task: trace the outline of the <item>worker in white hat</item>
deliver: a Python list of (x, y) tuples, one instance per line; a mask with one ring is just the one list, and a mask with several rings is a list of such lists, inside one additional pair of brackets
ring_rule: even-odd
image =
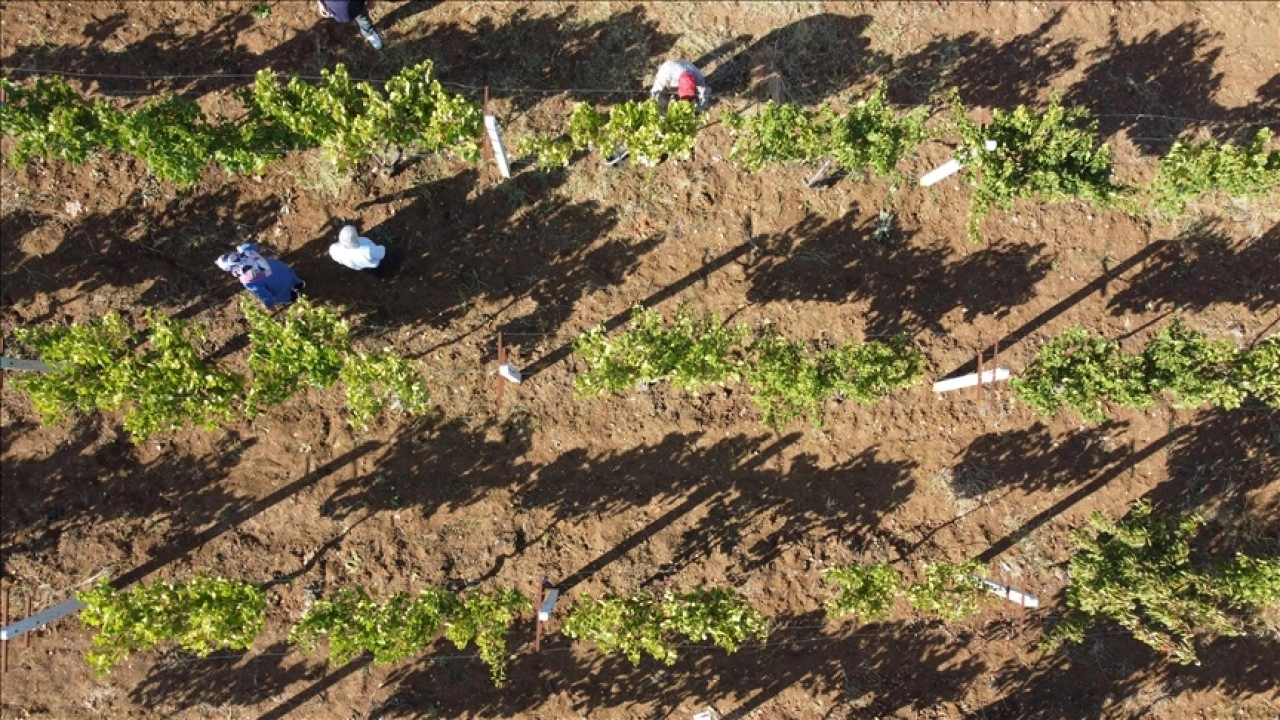
[(329, 246), (329, 253), (332, 259), (340, 264), (357, 271), (376, 271), (386, 255), (386, 247), (373, 243), (370, 239), (360, 236), (356, 227), (348, 224), (342, 227), (339, 233), (338, 241)]

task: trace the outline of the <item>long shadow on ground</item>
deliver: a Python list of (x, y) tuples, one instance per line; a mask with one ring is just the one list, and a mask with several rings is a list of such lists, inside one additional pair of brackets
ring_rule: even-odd
[[(213, 260), (240, 239), (255, 237), (275, 222), (280, 203), (273, 196), (254, 201), (241, 201), (241, 192), (233, 186), (224, 186), (215, 191), (201, 194), (181, 194), (159, 207), (143, 203), (141, 191), (135, 191), (125, 205), (106, 212), (90, 212), (72, 220), (58, 219), (60, 240), (50, 252), (29, 255), (17, 245), (21, 233), (10, 233), (12, 217), (5, 215), (1, 245), (5, 259), (0, 297), (7, 307), (62, 289), (73, 289), (77, 295), (66, 303), (86, 297), (91, 308), (122, 309), (113, 295), (127, 288), (150, 285), (134, 301), (138, 307), (180, 310), (183, 317), (225, 301), (241, 289), (236, 282), (213, 266)], [(63, 304), (52, 299), (47, 313), (24, 321), (32, 326), (56, 318)]]
[(1036, 284), (1048, 274), (1054, 259), (1044, 245), (989, 245), (956, 259), (954, 250), (944, 244), (922, 245), (912, 241), (916, 231), (907, 229), (877, 240), (876, 219), (853, 210), (837, 220), (827, 221), (813, 214), (782, 233), (757, 239), (766, 256), (747, 271), (751, 284), (746, 296), (758, 304), (782, 300), (806, 300), (832, 303), (867, 302), (867, 333), (874, 335), (911, 334), (926, 330), (942, 333), (942, 317), (963, 306), (967, 323), (982, 315), (1001, 317), (1033, 296)]

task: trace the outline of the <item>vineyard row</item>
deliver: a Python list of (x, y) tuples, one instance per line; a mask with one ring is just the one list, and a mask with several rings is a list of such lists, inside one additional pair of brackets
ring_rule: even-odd
[[(955, 91), (937, 96), (933, 105), (900, 112), (888, 105), (883, 83), (842, 111), (827, 105), (815, 109), (770, 101), (748, 117), (729, 110), (721, 115), (736, 140), (729, 157), (750, 172), (772, 165), (819, 163), (851, 173), (867, 172), (899, 182), (898, 163), (927, 140), (950, 142), (966, 181), (974, 188), (966, 227), (971, 238), (978, 239), (980, 222), (991, 210), (1025, 197), (1053, 203), (1076, 198), (1101, 206), (1177, 217), (1191, 201), (1217, 192), (1240, 198), (1261, 195), (1280, 185), (1280, 150), (1267, 150), (1273, 134), (1265, 127), (1244, 147), (1216, 142), (1176, 143), (1159, 161), (1155, 179), (1141, 187), (1115, 181), (1110, 146), (1097, 140), (1097, 125), (1084, 108), (1066, 108), (1053, 96), (1047, 106), (994, 109), (990, 123), (973, 123)], [(183, 187), (196, 183), (210, 160), (232, 173), (257, 175), (285, 152), (319, 147), (341, 168), (397, 148), (418, 153), (448, 153), (468, 163), (478, 162), (483, 128), (482, 110), (476, 103), (445, 90), (434, 78), (430, 60), (404, 69), (381, 87), (354, 81), (341, 63), (314, 84), (295, 77), (284, 83), (270, 70), (259, 71), (253, 84), (234, 93), (247, 110), (241, 119), (210, 121), (194, 101), (169, 93), (129, 111), (79, 95), (61, 77), (40, 78), (25, 87), (0, 78), (8, 102), (0, 106), (0, 132), (14, 139), (13, 161), (20, 164), (33, 157), (54, 157), (78, 164), (98, 151), (127, 152), (145, 160), (153, 174)], [(575, 105), (564, 132), (552, 137), (521, 137), (518, 150), (543, 167), (567, 166), (584, 150), (598, 149), (606, 159), (628, 155), (644, 165), (690, 157), (703, 122), (691, 103), (674, 103), (663, 113), (656, 101), (627, 101), (604, 112), (585, 102)]]
[[(1256, 559), (1241, 554), (1205, 569), (1192, 566), (1190, 542), (1203, 522), (1198, 516), (1156, 518), (1144, 500), (1120, 524), (1109, 522), (1097, 512), (1074, 537), (1077, 549), (1071, 560), (1065, 614), (1042, 638), (1042, 650), (1084, 640), (1086, 632), (1103, 620), (1117, 623), (1148, 645), (1182, 664), (1196, 662), (1196, 636), (1237, 635), (1247, 631), (1258, 609), (1280, 604), (1280, 558)], [(506, 637), (511, 625), (534, 606), (528, 597), (512, 588), (470, 589), (461, 594), (437, 586), (412, 595), (400, 592), (380, 603), (361, 586), (347, 586), (327, 599), (314, 599), (288, 634), (289, 641), (310, 652), (320, 638), (327, 638), (331, 663), (343, 665), (367, 653), (378, 663), (394, 663), (419, 655), (442, 635), (461, 650), (474, 641), (497, 686), (504, 683), (509, 656)], [(187, 582), (159, 581), (121, 591), (104, 581), (80, 595), (83, 622), (97, 629), (88, 661), (101, 674), (134, 652), (172, 645), (203, 658), (218, 649), (248, 650), (265, 625), (266, 599), (262, 586), (233, 580), (199, 577)], [(772, 623), (741, 594), (728, 588), (700, 587), (688, 592), (639, 590), (628, 594), (580, 595), (565, 615), (560, 628), (569, 638), (591, 642), (603, 653), (621, 653), (638, 666), (646, 654), (669, 666), (677, 662), (677, 640), (708, 641), (732, 654), (752, 640), (766, 641)], [(863, 623), (890, 617), (895, 597), (904, 594), (914, 610), (952, 622), (978, 611), (980, 602), (991, 597), (977, 561), (961, 563), (925, 563), (920, 581), (908, 585), (889, 563), (829, 567), (821, 577), (839, 593), (825, 604), (830, 619), (854, 616)]]
[[(249, 324), (251, 382), (202, 357), (192, 342), (207, 335), (203, 326), (150, 313), (144, 343), (114, 311), (88, 324), (48, 328), (18, 328), (15, 339), (32, 349), (52, 371), (19, 376), (13, 384), (29, 394), (44, 423), (58, 422), (69, 413), (126, 408), (123, 425), (137, 443), (157, 432), (194, 425), (211, 429), (238, 416), (254, 417), (265, 407), (282, 404), (306, 386), (323, 389), (343, 381), (349, 423), (359, 430), (387, 406), (415, 416), (430, 409), (426, 381), (408, 360), (389, 347), (376, 354), (354, 349), (347, 324), (335, 311), (303, 299), (277, 318), (246, 299), (241, 307)], [(580, 334), (573, 351), (586, 367), (575, 379), (576, 392), (587, 397), (666, 382), (695, 395), (706, 388), (745, 381), (766, 425), (776, 429), (802, 416), (821, 426), (829, 400), (843, 398), (869, 404), (920, 382), (926, 359), (903, 338), (816, 349), (781, 335), (775, 327), (727, 327), (716, 315), (695, 315), (683, 304), (669, 322), (656, 310), (635, 306), (629, 327), (610, 336), (602, 325)], [(1046, 416), (1070, 407), (1090, 421), (1103, 420), (1106, 402), (1143, 410), (1167, 390), (1178, 407), (1214, 406), (1233, 410), (1250, 397), (1280, 408), (1280, 333), (1244, 349), (1227, 340), (1211, 341), (1177, 317), (1135, 354), (1126, 353), (1119, 345), (1077, 326), (1048, 341), (1012, 383), (1015, 397)]]

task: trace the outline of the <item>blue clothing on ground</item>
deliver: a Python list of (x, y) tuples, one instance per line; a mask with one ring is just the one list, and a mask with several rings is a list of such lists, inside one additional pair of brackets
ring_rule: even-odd
[(366, 14), (366, 5), (365, 0), (322, 0), (322, 3), (331, 14), (333, 20), (343, 23), (349, 22), (359, 16)]
[(267, 308), (272, 308), (278, 305), (292, 302), (294, 288), (303, 284), (301, 279), (291, 268), (281, 261), (274, 258), (264, 258), (271, 271), (267, 277), (248, 283), (244, 283), (244, 287), (249, 290), (264, 303)]

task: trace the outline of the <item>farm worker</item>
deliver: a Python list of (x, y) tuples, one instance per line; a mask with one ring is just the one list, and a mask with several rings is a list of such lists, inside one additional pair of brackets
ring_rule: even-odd
[(668, 60), (661, 65), (655, 77), (653, 85), (650, 91), (651, 97), (659, 102), (661, 110), (665, 112), (668, 100), (673, 95), (678, 99), (691, 101), (696, 97), (699, 103), (698, 110), (705, 110), (710, 100), (710, 92), (703, 74), (688, 60)]
[(368, 14), (368, 6), (372, 3), (365, 0), (317, 0), (318, 9), (321, 16), (343, 23), (355, 20), (362, 35), (375, 50), (380, 50), (384, 47), (382, 38), (373, 26), (372, 22)]
[(306, 285), (290, 267), (278, 259), (263, 257), (258, 251), (258, 246), (253, 243), (243, 243), (233, 252), (222, 255), (215, 261), (219, 268), (232, 274), (269, 309), (287, 305), (297, 298), (299, 292)]
[(357, 271), (377, 271), (381, 262), (386, 256), (387, 252), (385, 246), (373, 243), (370, 239), (360, 236), (356, 227), (348, 224), (340, 229), (338, 240), (329, 247), (329, 253), (332, 259), (342, 265)]

